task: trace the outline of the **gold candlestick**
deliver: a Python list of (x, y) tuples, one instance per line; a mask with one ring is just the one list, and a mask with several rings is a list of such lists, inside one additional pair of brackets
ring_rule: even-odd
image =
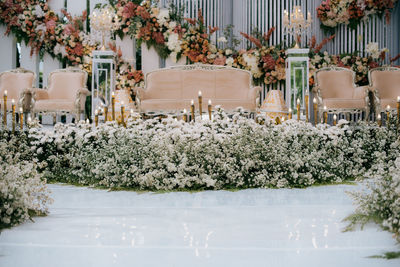
[(337, 116), (338, 115), (334, 114), (333, 119), (333, 126), (336, 126), (337, 122)]
[(318, 107), (317, 100), (314, 96), (313, 100), (314, 116), (314, 120), (316, 126), (318, 123)]
[(297, 120), (300, 121), (300, 99), (297, 99)]
[(288, 115), (288, 119), (291, 120), (292, 118), (292, 110), (293, 109), (289, 108)]
[(194, 100), (191, 100), (191, 111), (192, 119), (195, 123), (195, 113)]
[(95, 111), (95, 124), (96, 128), (98, 125), (99, 117), (97, 108)]
[(305, 110), (306, 118), (306, 122), (309, 122), (309, 96), (307, 93), (305, 96)]
[(381, 114), (378, 114), (377, 117), (377, 122), (379, 127), (383, 126), (382, 125), (382, 121)]
[(125, 128), (126, 126), (126, 125), (124, 121), (124, 116), (125, 109), (124, 105), (123, 107), (124, 103), (125, 102), (121, 101), (121, 123)]
[(210, 99), (208, 102), (208, 107), (209, 119), (211, 122), (212, 118), (212, 103)]
[(20, 114), (19, 113), (20, 119), (20, 129), (22, 132), (23, 128), (23, 109), (22, 106), (19, 110)]
[(323, 123), (325, 123), (326, 125), (328, 118), (327, 108), (328, 107), (324, 106), (324, 111), (323, 115), (324, 119), (323, 117)]
[(15, 125), (16, 127), (15, 123), (16, 125), (15, 116), (15, 101), (16, 100), (12, 99), (12, 130), (14, 134), (15, 130)]
[(183, 111), (183, 121), (186, 122), (187, 122), (187, 111), (185, 108)]
[(112, 120), (115, 121), (115, 95), (113, 91), (112, 93), (112, 101), (111, 99), (112, 105)]
[(4, 97), (3, 95), (4, 101), (3, 101), (4, 103), (4, 107), (3, 122), (5, 127), (7, 127), (7, 90), (4, 91)]
[(386, 124), (388, 128), (390, 125), (390, 110), (391, 108), (389, 104), (386, 108)]
[(108, 106), (104, 106), (104, 111), (105, 119), (104, 119), (106, 123), (108, 119)]
[(200, 115), (200, 119), (202, 119), (202, 93), (200, 90), (198, 93), (199, 110)]
[(398, 96), (397, 99), (397, 123), (399, 126), (400, 122), (400, 96)]

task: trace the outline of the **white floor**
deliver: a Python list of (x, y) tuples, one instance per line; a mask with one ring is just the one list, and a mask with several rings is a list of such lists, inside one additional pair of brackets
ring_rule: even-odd
[(359, 190), (360, 186), (347, 185), (316, 187), (306, 189), (254, 190), (246, 190), (237, 192), (217, 191), (194, 193), (168, 193), (164, 194), (125, 192), (111, 192), (60, 185), (50, 185), (55, 201), (50, 210), (50, 215), (2, 232), (0, 236), (0, 266), (13, 267), (38, 266), (42, 267), (81, 266), (180, 266), (184, 267), (195, 266), (305, 266), (309, 267), (316, 266), (332, 267), (355, 266), (400, 266), (400, 260), (371, 259), (366, 257), (389, 251), (400, 251), (399, 247), (389, 233), (380, 231), (376, 226), (370, 226), (362, 231), (341, 233), (345, 224), (340, 221), (354, 210), (351, 199), (344, 192), (348, 190)]

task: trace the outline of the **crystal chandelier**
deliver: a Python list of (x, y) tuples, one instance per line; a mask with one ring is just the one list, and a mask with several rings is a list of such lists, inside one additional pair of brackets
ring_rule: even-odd
[(300, 38), (302, 34), (307, 33), (310, 31), (312, 20), (310, 12), (308, 12), (307, 16), (307, 20), (305, 19), (300, 6), (294, 6), (292, 14), (289, 15), (288, 11), (284, 9), (284, 13), (283, 24), (285, 29), (285, 33), (290, 35), (294, 38), (296, 43), (295, 48), (299, 48), (298, 38), (299, 39)]
[[(106, 50), (105, 40), (106, 36), (110, 36), (112, 32), (118, 29), (120, 25), (119, 24), (119, 20), (113, 9), (110, 7), (106, 7), (102, 9), (101, 9), (99, 15), (95, 10), (90, 16), (90, 23), (91, 29), (95, 31), (95, 33), (100, 33), (101, 35), (101, 50)], [(92, 33), (92, 38), (94, 35), (92, 31)]]

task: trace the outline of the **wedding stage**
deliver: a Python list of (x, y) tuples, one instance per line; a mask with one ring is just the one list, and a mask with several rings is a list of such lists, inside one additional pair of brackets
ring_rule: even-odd
[(0, 174), (0, 267), (57, 266), (318, 266), (384, 267), (400, 265), (400, 44), (400, 5), (398, 0), (284, 0), (28, 0), (0, 0)]
[(284, 267), (299, 266), (325, 266), (329, 267), (346, 266), (375, 267), (399, 266), (400, 260), (373, 259), (368, 257), (399, 249), (390, 233), (381, 231), (376, 225), (368, 225), (363, 231), (341, 232), (347, 224), (341, 220), (353, 212), (352, 200), (345, 191), (358, 191), (362, 189), (362, 184), (312, 187), (305, 189), (252, 189), (232, 192), (224, 191), (156, 193), (140, 193), (125, 191), (108, 192), (101, 190), (63, 185), (49, 185), (54, 201), (48, 216), (34, 218), (35, 222), (28, 222), (0, 233), (0, 266), (33, 266), (51, 267), (76, 266), (227, 266), (258, 266)]

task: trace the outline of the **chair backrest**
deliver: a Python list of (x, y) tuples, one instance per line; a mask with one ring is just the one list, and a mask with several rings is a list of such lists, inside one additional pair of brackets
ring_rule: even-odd
[(146, 74), (146, 95), (145, 99), (196, 99), (200, 90), (204, 98), (221, 99), (247, 99), (249, 89), (250, 91), (252, 80), (252, 76), (250, 72), (243, 70), (228, 67), (200, 64), (192, 64), (194, 65), (175, 66), (170, 68), (157, 70)]
[(352, 99), (353, 97), (356, 86), (355, 85), (355, 74), (352, 70), (344, 68), (334, 67), (327, 67), (316, 71), (315, 76), (316, 86), (320, 88), (322, 98)]
[(50, 99), (62, 99), (69, 100), (73, 101), (76, 97), (78, 90), (86, 87), (87, 77), (87, 73), (81, 69), (75, 68), (68, 68), (66, 69), (62, 69), (54, 71), (49, 74), (48, 83), (48, 93)]
[(5, 91), (7, 91), (8, 100), (15, 99), (15, 101), (18, 101), (23, 90), (29, 88), (33, 88), (35, 81), (35, 74), (31, 71), (20, 68), (8, 71), (7, 71), (0, 74), (0, 97), (3, 97)]
[(381, 67), (370, 70), (369, 75), (370, 86), (377, 89), (380, 98), (385, 99), (391, 99), (395, 100), (400, 94), (400, 68), (392, 67)]

